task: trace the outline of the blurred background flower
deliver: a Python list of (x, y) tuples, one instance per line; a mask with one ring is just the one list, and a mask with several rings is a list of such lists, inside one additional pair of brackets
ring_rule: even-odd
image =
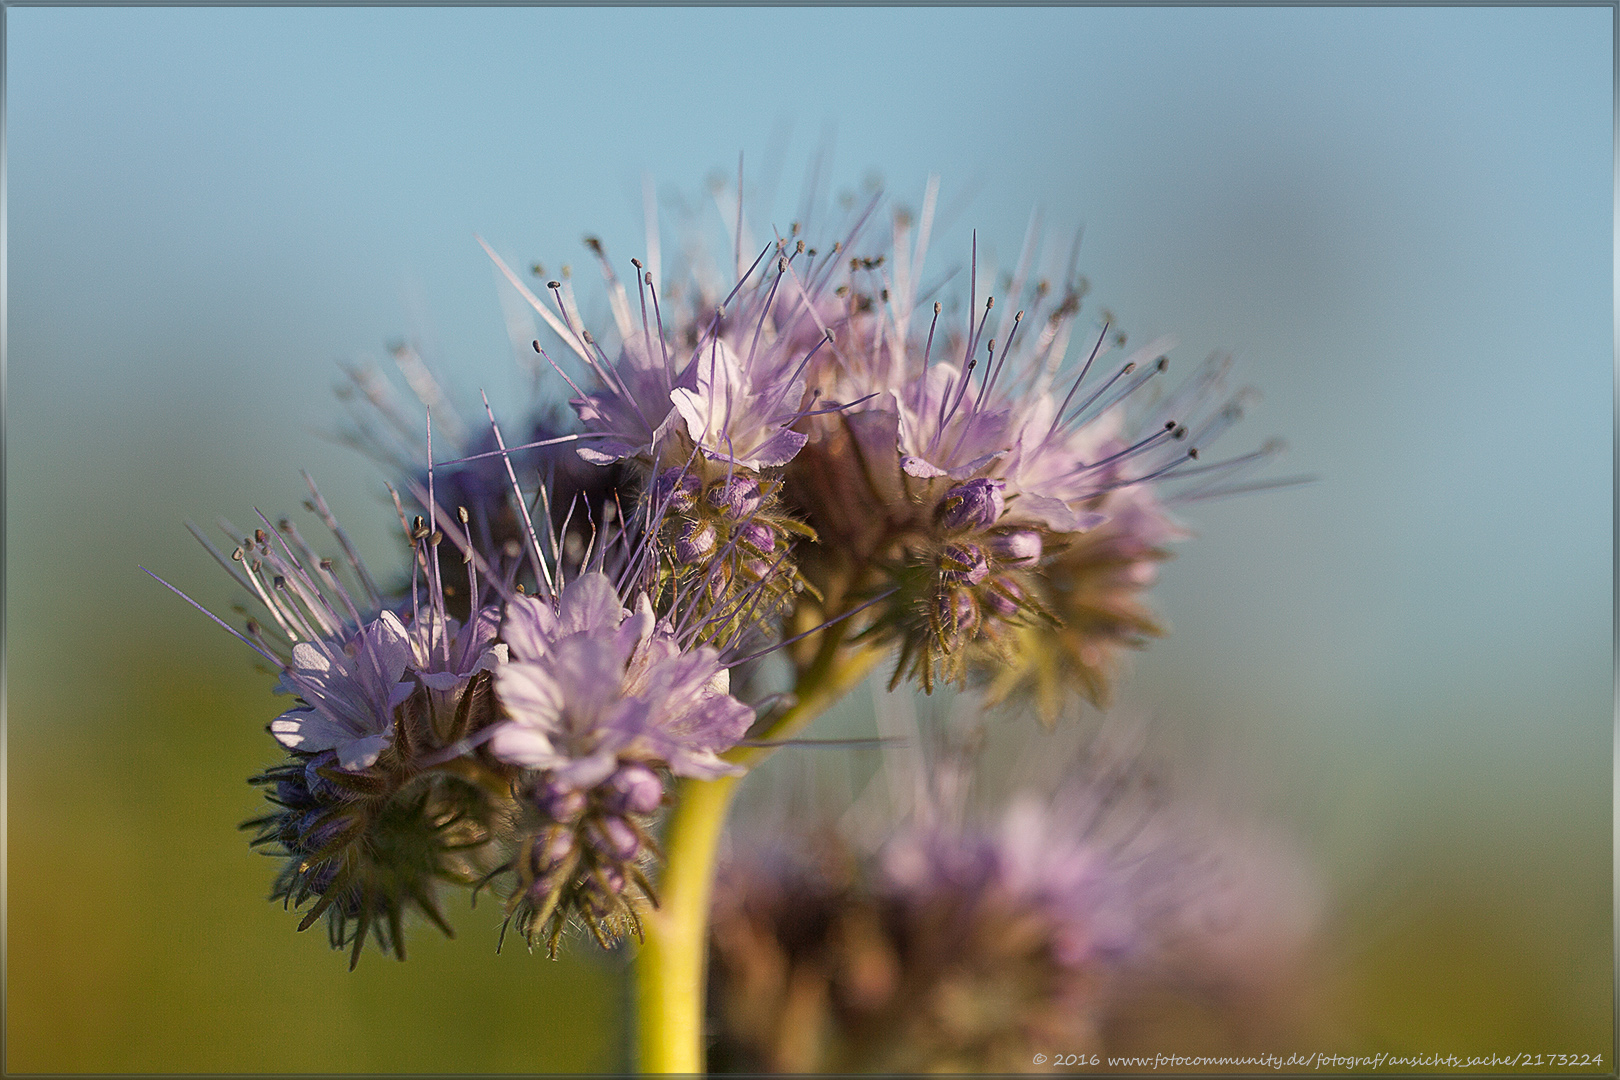
[[(716, 207), (688, 200), (695, 179), (744, 155), (751, 222), (781, 227), (798, 216), (801, 190), (836, 201), (880, 179), (898, 201), (920, 204), (929, 173), (942, 173), (935, 269), (959, 262), (976, 227), (982, 280), (1011, 272), (1032, 206), (1055, 233), (1083, 227), (1089, 310), (1111, 309), (1137, 341), (1172, 332), (1189, 358), (1227, 347), (1266, 399), (1245, 425), (1290, 439), (1286, 469), (1321, 476), (1313, 487), (1182, 508), (1200, 538), (1163, 566), (1150, 601), (1172, 632), (1136, 658), (1118, 705), (1158, 716), (1211, 790), (1242, 790), (1258, 815), (1295, 826), (1323, 874), (1331, 955), (1314, 972), (1336, 1049), (1611, 1050), (1612, 13), (1606, 9), (450, 10), (7, 9), (7, 1067), (13, 1071), (562, 1071), (623, 1066), (623, 974), (612, 957), (493, 954), (499, 904), (446, 911), (460, 941), (422, 934), (408, 964), (345, 964), (265, 902), (275, 867), (249, 853), (234, 826), (260, 805), (244, 779), (279, 757), (263, 727), (279, 709), (238, 645), (137, 571), (140, 561), (219, 610), (233, 590), (180, 523), (295, 508), (309, 467), (373, 564), (394, 565), (397, 522), (376, 468), (322, 436), (344, 428), (337, 364), (379, 361), (403, 337), (470, 418), (484, 386), (502, 417), (522, 415), (536, 380), (529, 322), (472, 238), (481, 233), (512, 267), (573, 265), (586, 320), (610, 321), (583, 232), (621, 259), (645, 254), (640, 210), (649, 198), (666, 212), (663, 259), (673, 259), (683, 212), (720, 229)], [(871, 706), (859, 693), (809, 734), (871, 734)]]
[[(738, 812), (715, 892), (709, 995), (713, 1068), (772, 1072), (1041, 1072), (1057, 1047), (1066, 1055), (1148, 1054), (1195, 1039), (1204, 1054), (1263, 1054), (1283, 1045), (1315, 1045), (1321, 1010), (1309, 972), (1321, 955), (1322, 894), (1308, 859), (1275, 828), (1224, 820), (1219, 808), (1182, 797), (1142, 723), (1114, 722), (1091, 734), (1072, 724), (1043, 738), (1030, 717), (987, 719), (982, 697), (959, 696), (944, 723), (919, 725), (906, 697), (878, 697), (879, 725), (891, 738), (852, 801), (840, 805), (817, 767), (850, 777), (851, 771), (814, 754), (766, 765), (776, 784), (757, 784)], [(1003, 744), (987, 755), (992, 734)]]

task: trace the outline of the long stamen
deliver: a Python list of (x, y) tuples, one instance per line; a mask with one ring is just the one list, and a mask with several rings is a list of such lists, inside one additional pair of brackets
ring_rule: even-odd
[[(1149, 369), (1101, 406), (1096, 409), (1096, 416), (1107, 412), (1157, 375), (1168, 369), (1168, 358), (1161, 355)], [(1069, 422), (1072, 427), (1082, 423), (1080, 418), (1088, 411), (1085, 407), (1076, 412)]]
[(652, 272), (648, 271), (645, 279), (654, 304), (654, 316), (658, 327), (660, 348), (667, 379), (670, 387), (674, 386), (676, 378), (667, 344), (665, 332), (661, 319), (661, 311), (659, 306), (657, 293)]
[(496, 422), (486, 394), (480, 393), (498, 446), (502, 452), (502, 460), (505, 465), (518, 507), (522, 515), (530, 544), (531, 556), (536, 572), (537, 581), (543, 582), (548, 592), (555, 594), (555, 588), (537, 539), (529, 512), (504, 443), (504, 439)]
[(428, 498), (429, 534), (425, 542), (428, 547), (431, 601), (436, 624), (430, 631), (428, 642), (430, 649), (435, 632), (441, 639), (442, 658), (448, 669), (450, 663), (448, 615), (445, 608), (440, 564), (435, 546), (440, 535), (437, 526), (436, 500), (434, 496), (434, 466), (432, 446), (432, 425), (431, 408), (426, 411), (426, 449)]
[(355, 571), (373, 607), (382, 607), (382, 597), (380, 592), (345, 531), (339, 525), (309, 473), (305, 470), (303, 474), (313, 500), (305, 505), (316, 513), (338, 541), (348, 562)]
[(252, 649), (268, 662), (280, 669), (285, 667), (285, 661), (253, 640), (248, 638), (176, 587), (143, 566), (139, 568), (202, 613), (222, 628)]
[(1090, 368), (1102, 349), (1111, 323), (1105, 322), (1099, 335), (1086, 361), (1060, 406), (1055, 412), (1052, 424), (1047, 433), (1047, 438), (1051, 437), (1056, 431), (1068, 406), (1089, 372)]

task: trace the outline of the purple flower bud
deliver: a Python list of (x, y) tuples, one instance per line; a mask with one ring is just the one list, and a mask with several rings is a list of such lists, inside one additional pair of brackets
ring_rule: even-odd
[(616, 894), (623, 894), (628, 884), (624, 875), (614, 867), (609, 866), (603, 868), (599, 871), (604, 882), (609, 890)]
[(936, 601), (936, 616), (943, 630), (947, 633), (970, 633), (976, 627), (979, 615), (978, 606), (972, 594), (965, 589), (954, 589), (941, 594)]
[(614, 811), (641, 814), (651, 814), (657, 811), (662, 802), (663, 784), (654, 771), (640, 764), (628, 764), (621, 767), (604, 785), (605, 802)]
[(592, 845), (605, 856), (622, 861), (629, 861), (639, 853), (641, 844), (635, 830), (623, 818), (616, 816), (606, 816), (595, 822), (591, 830)]
[(706, 499), (710, 506), (736, 519), (746, 519), (755, 513), (764, 502), (764, 490), (759, 480), (753, 477), (738, 475), (716, 483), (707, 490)]
[(746, 547), (763, 554), (769, 554), (774, 550), (776, 533), (770, 526), (759, 522), (750, 522), (738, 528), (737, 533), (740, 543)]
[(1005, 506), (1004, 491), (1006, 484), (1002, 479), (977, 478), (949, 490), (941, 502), (939, 512), (941, 525), (950, 530), (982, 529), (990, 527), (1000, 518)]
[(698, 478), (687, 473), (679, 467), (665, 469), (655, 478), (652, 490), (653, 496), (657, 503), (665, 506), (668, 512), (680, 513), (691, 509), (701, 488)]
[(706, 576), (706, 589), (709, 599), (714, 602), (719, 602), (724, 595), (732, 577), (732, 572), (728, 562), (719, 562), (712, 565), (709, 569)]
[(1003, 619), (1010, 618), (1019, 611), (1019, 602), (1023, 596), (1023, 590), (1009, 578), (1002, 577), (993, 580), (990, 587), (983, 590), (983, 604), (996, 616)]
[(317, 801), (312, 795), (306, 782), (300, 778), (284, 778), (277, 781), (275, 788), (275, 799), (285, 807), (296, 810), (307, 810), (318, 806)]
[(346, 817), (315, 810), (304, 815), (300, 821), (298, 843), (300, 851), (307, 854), (313, 854), (321, 851), (340, 837), (350, 825), (350, 821)]
[[(341, 859), (331, 858), (323, 861), (310, 869), (303, 879), (302, 885), (317, 895), (324, 895), (331, 887), (335, 880), (341, 865)], [(353, 897), (346, 897), (344, 906), (347, 911), (353, 907)]]
[(535, 840), (531, 849), (531, 860), (533, 872), (537, 877), (542, 876), (563, 862), (572, 850), (573, 844), (572, 830), (554, 827), (545, 830)]
[(311, 799), (318, 803), (342, 801), (343, 796), (337, 785), (318, 774), (317, 770), (323, 768), (335, 768), (339, 765), (335, 751), (324, 751), (312, 757), (306, 762), (304, 781)]
[(716, 536), (713, 528), (707, 524), (699, 521), (687, 521), (682, 523), (680, 534), (674, 545), (674, 553), (678, 562), (688, 565), (695, 563), (705, 557), (715, 548)]
[(953, 585), (978, 585), (989, 573), (988, 562), (984, 550), (976, 545), (968, 544), (954, 544), (947, 547), (940, 557), (940, 576), (945, 583)]
[(586, 810), (587, 798), (583, 792), (577, 790), (556, 788), (548, 785), (536, 793), (535, 802), (541, 811), (554, 821), (565, 823), (575, 821)]
[(1041, 557), (1043, 550), (1042, 540), (1039, 531), (1023, 529), (1000, 534), (992, 538), (991, 545), (993, 551), (1004, 561), (1013, 565), (1017, 565), (1034, 562)]

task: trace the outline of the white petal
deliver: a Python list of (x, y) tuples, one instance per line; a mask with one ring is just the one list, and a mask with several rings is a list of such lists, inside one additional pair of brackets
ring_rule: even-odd
[(544, 732), (535, 728), (511, 722), (506, 722), (497, 727), (490, 741), (491, 750), (498, 759), (508, 763), (530, 768), (549, 768), (566, 760), (556, 753), (551, 741)]
[(519, 596), (511, 599), (502, 632), (514, 656), (520, 660), (532, 661), (541, 659), (549, 652), (551, 643), (557, 635), (557, 619), (549, 603), (537, 597)]
[(738, 462), (752, 468), (756, 468), (783, 465), (791, 461), (808, 440), (808, 435), (783, 427), (750, 453), (747, 460)]
[(945, 475), (945, 471), (919, 457), (904, 454), (901, 459), (902, 468), (909, 475), (920, 478), (932, 478)]
[(520, 662), (502, 666), (496, 673), (496, 697), (516, 722), (525, 727), (555, 730), (562, 714), (563, 696), (556, 679), (540, 665)]
[(307, 642), (301, 642), (294, 645), (292, 652), (292, 667), (304, 674), (317, 677), (329, 671), (331, 667), (331, 660), (325, 650)]
[(367, 768), (376, 762), (381, 753), (390, 743), (390, 734), (380, 734), (341, 743), (336, 747), (340, 768), (349, 771), (357, 771)]
[(675, 409), (685, 422), (689, 436), (694, 442), (703, 443), (708, 442), (708, 416), (704, 400), (694, 391), (681, 388), (671, 391), (671, 399)]
[(560, 635), (595, 632), (598, 628), (616, 628), (624, 618), (624, 609), (617, 591), (604, 573), (590, 573), (579, 576), (564, 588), (560, 600), (558, 619), (558, 631)]
[(285, 747), (307, 752), (315, 752), (334, 748), (342, 741), (350, 740), (354, 737), (352, 732), (312, 710), (291, 710), (271, 721), (270, 730), (274, 738)]

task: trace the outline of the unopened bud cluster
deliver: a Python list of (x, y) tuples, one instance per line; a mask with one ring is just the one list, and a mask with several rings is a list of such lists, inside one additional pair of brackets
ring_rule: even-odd
[(517, 852), (512, 868), (517, 879), (507, 906), (517, 930), (531, 941), (543, 937), (549, 953), (555, 957), (559, 940), (571, 917), (579, 919), (603, 948), (628, 935), (641, 935), (637, 901), (657, 902), (648, 876), (657, 848), (651, 834), (653, 819), (664, 800), (664, 781), (645, 765), (630, 763), (620, 767), (604, 781), (587, 790), (562, 786), (543, 777), (528, 781), (520, 796), (522, 812)]
[(696, 461), (690, 468), (671, 467), (656, 474), (649, 492), (654, 511), (662, 517), (660, 591), (668, 596), (691, 595), (695, 609), (709, 616), (711, 632), (721, 639), (754, 626), (769, 628), (805, 587), (791, 553), (796, 538), (814, 539), (814, 532), (783, 511), (777, 494), (781, 484), (738, 469), (725, 470), (705, 480)]

